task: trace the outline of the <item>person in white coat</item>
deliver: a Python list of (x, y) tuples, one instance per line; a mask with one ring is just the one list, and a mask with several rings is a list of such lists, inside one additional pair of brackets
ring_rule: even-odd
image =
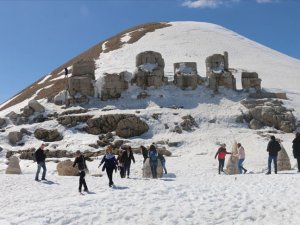
[(240, 174), (244, 173), (242, 172), (246, 173), (248, 171), (243, 167), (243, 163), (245, 159), (245, 151), (243, 147), (239, 142), (237, 145), (238, 149), (238, 153), (234, 156), (238, 157), (238, 169)]

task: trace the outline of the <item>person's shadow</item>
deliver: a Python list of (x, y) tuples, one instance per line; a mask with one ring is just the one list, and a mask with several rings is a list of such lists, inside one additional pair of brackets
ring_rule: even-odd
[(48, 180), (44, 181), (41, 181), (41, 183), (51, 185), (55, 184), (58, 185), (60, 184), (55, 182)]
[(116, 190), (122, 190), (129, 189), (129, 187), (123, 186), (115, 186), (115, 184), (112, 188)]

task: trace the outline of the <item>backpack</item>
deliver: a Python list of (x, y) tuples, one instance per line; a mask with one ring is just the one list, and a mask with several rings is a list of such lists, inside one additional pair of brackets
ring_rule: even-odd
[(278, 150), (278, 153), (281, 149), (281, 147), (278, 141), (275, 141), (275, 144), (274, 149), (275, 147), (277, 152)]
[(151, 161), (157, 161), (158, 158), (157, 153), (156, 151), (149, 151), (149, 157)]

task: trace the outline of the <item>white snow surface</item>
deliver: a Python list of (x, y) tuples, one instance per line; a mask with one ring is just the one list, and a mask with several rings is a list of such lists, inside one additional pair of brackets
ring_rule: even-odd
[[(98, 116), (103, 114), (124, 113), (136, 114), (149, 125), (149, 131), (141, 136), (128, 139), (132, 146), (137, 147), (142, 144), (148, 146), (153, 142), (161, 141), (180, 142), (179, 147), (165, 147), (172, 152), (172, 157), (166, 157), (168, 173), (160, 179), (142, 179), (142, 156), (135, 153), (136, 163), (131, 165), (131, 179), (121, 179), (118, 173), (114, 174), (115, 188), (109, 188), (106, 173), (101, 177), (86, 176), (86, 180), (91, 193), (83, 196), (78, 194), (78, 177), (64, 177), (58, 176), (55, 162), (47, 162), (47, 178), (49, 182), (34, 182), (36, 164), (29, 160), (21, 160), (22, 175), (5, 175), (6, 163), (5, 153), (9, 150), (19, 150), (37, 147), (42, 143), (33, 136), (23, 136), (24, 146), (13, 147), (8, 142), (7, 136), (10, 131), (19, 131), (22, 127), (33, 133), (36, 128), (56, 129), (63, 134), (63, 141), (49, 143), (48, 150), (61, 149), (70, 151), (83, 150), (99, 151), (87, 146), (98, 141), (98, 136), (80, 132), (76, 128), (82, 128), (83, 123), (73, 128), (67, 128), (58, 124), (56, 120), (18, 126), (9, 123), (5, 132), (0, 133), (0, 146), (4, 149), (0, 153), (0, 190), (2, 197), (0, 204), (0, 225), (55, 224), (59, 225), (72, 224), (221, 224), (300, 225), (299, 203), (300, 174), (296, 172), (297, 163), (292, 154), (292, 141), (295, 135), (278, 132), (275, 136), (281, 140), (290, 158), (293, 169), (266, 176), (267, 158), (266, 150), (268, 139), (259, 135), (256, 130), (250, 130), (246, 124), (237, 124), (234, 118), (246, 109), (238, 102), (246, 97), (245, 93), (220, 88), (220, 95), (213, 95), (212, 91), (201, 85), (197, 89), (183, 91), (172, 85), (167, 85), (158, 89), (148, 88), (149, 98), (139, 100), (135, 97), (143, 90), (131, 85), (119, 100), (105, 101), (91, 100), (90, 109), (86, 114)], [(222, 27), (212, 24), (193, 22), (173, 22), (172, 26), (149, 33), (134, 44), (126, 44), (120, 49), (107, 53), (101, 53), (95, 77), (100, 78), (104, 72), (120, 72), (126, 70), (132, 73), (135, 69), (135, 56), (142, 51), (151, 50), (160, 52), (165, 59), (167, 76), (171, 77), (173, 72), (173, 63), (185, 61), (197, 61), (199, 74), (205, 76), (205, 58), (212, 54), (229, 51), (229, 67), (258, 72), (264, 88), (274, 91), (285, 91), (288, 95), (289, 100), (283, 100), (285, 106), (295, 108), (294, 115), (299, 119), (300, 114), (299, 61), (258, 44)], [(220, 143), (226, 143), (228, 152), (235, 140), (243, 144), (246, 152), (246, 159), (244, 165), (249, 173), (240, 175), (218, 175), (217, 170), (218, 163), (214, 156)], [(190, 132), (184, 131), (181, 135), (170, 131), (177, 123), (181, 123), (181, 117), (189, 114), (193, 116), (199, 127)], [(46, 108), (46, 113), (60, 113), (66, 109), (43, 100), (39, 102)], [(11, 111), (19, 112), (27, 103), (23, 102), (0, 112), (1, 119)], [(101, 157), (91, 162), (87, 162), (91, 174), (102, 173), (97, 167)], [(266, 127), (260, 130), (266, 134), (277, 130)], [(158, 120), (151, 118), (154, 113), (160, 113)], [(106, 111), (98, 110), (103, 108), (112, 110)], [(165, 123), (171, 128), (165, 130)], [(76, 110), (81, 107), (71, 107)]]

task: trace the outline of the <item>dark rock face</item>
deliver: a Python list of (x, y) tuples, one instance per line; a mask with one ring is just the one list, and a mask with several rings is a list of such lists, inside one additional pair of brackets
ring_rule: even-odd
[(10, 132), (8, 135), (8, 137), (10, 144), (14, 146), (20, 141), (21, 141), (23, 136), (21, 132), (13, 131), (15, 132)]
[(1, 129), (5, 127), (7, 124), (6, 120), (2, 118), (0, 118), (0, 127)]
[(109, 115), (103, 115), (97, 118), (92, 118), (87, 121), (88, 128), (87, 126), (86, 130), (88, 133), (97, 135), (115, 131), (118, 136), (125, 138), (136, 136), (140, 135), (146, 132), (149, 128), (147, 124), (138, 117), (134, 115), (126, 114), (111, 114)]
[(50, 142), (59, 141), (63, 139), (63, 137), (56, 129), (52, 130), (42, 129), (44, 128), (39, 128), (35, 130), (34, 134), (37, 139), (42, 140), (46, 142)]
[(72, 126), (76, 126), (77, 124), (87, 122), (90, 118), (94, 117), (91, 115), (81, 115), (77, 116), (61, 116), (57, 118), (57, 121), (61, 124), (65, 126), (72, 127)]

